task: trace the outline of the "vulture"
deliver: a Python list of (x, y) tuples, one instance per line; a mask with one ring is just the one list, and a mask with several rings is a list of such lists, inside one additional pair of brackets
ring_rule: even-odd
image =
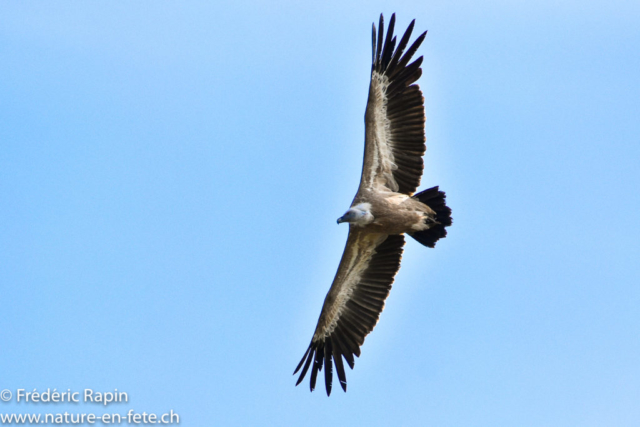
[(436, 242), (447, 235), (445, 228), (452, 224), (451, 209), (445, 204), (445, 194), (436, 186), (415, 194), (421, 179), (425, 149), (425, 130), (424, 97), (416, 82), (421, 75), (422, 56), (409, 63), (426, 36), (426, 30), (407, 48), (415, 23), (413, 19), (398, 44), (394, 35), (395, 14), (391, 17), (385, 37), (383, 16), (381, 14), (377, 33), (374, 23), (372, 34), (372, 65), (368, 99), (365, 114), (365, 143), (363, 167), (359, 187), (350, 207), (337, 223), (349, 223), (348, 239), (334, 280), (327, 294), (310, 344), (294, 372), (301, 372), (296, 384), (300, 384), (310, 369), (310, 390), (314, 390), (318, 374), (323, 368), (327, 395), (331, 394), (334, 364), (341, 388), (346, 392), (347, 386), (344, 361), (353, 369), (355, 356), (359, 357), (365, 337), (372, 331), (378, 320), (400, 264), (406, 233), (424, 246), (433, 248)]

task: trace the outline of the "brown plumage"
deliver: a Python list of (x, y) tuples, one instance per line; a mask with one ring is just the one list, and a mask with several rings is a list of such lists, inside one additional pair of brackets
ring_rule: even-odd
[(436, 241), (446, 236), (445, 227), (451, 225), (451, 210), (446, 206), (444, 193), (435, 187), (413, 195), (420, 182), (423, 170), (422, 156), (426, 150), (424, 132), (425, 119), (422, 94), (416, 82), (421, 75), (422, 58), (409, 62), (426, 36), (426, 32), (420, 35), (405, 52), (414, 26), (412, 21), (397, 47), (394, 35), (395, 13), (384, 38), (384, 22), (381, 14), (377, 38), (374, 24), (372, 36), (372, 72), (365, 118), (366, 129), (364, 159), (360, 185), (350, 208), (337, 222), (350, 222), (348, 240), (333, 283), (325, 299), (315, 331), (310, 344), (294, 373), (302, 370), (296, 385), (300, 383), (311, 368), (310, 389), (314, 390), (318, 373), (324, 368), (327, 395), (331, 393), (334, 364), (341, 387), (346, 391), (346, 378), (343, 360), (353, 369), (355, 356), (360, 357), (360, 347), (377, 322), (399, 267), (405, 240), (403, 234), (407, 233), (425, 246), (434, 247)]

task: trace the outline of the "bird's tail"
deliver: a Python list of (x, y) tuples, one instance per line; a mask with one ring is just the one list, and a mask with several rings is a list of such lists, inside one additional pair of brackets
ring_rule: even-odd
[(440, 191), (438, 186), (436, 186), (416, 194), (412, 197), (429, 206), (437, 214), (435, 219), (436, 223), (426, 230), (408, 234), (420, 243), (428, 247), (433, 248), (439, 239), (446, 237), (447, 233), (445, 227), (452, 225), (451, 210), (446, 204), (445, 200), (446, 196), (444, 192)]

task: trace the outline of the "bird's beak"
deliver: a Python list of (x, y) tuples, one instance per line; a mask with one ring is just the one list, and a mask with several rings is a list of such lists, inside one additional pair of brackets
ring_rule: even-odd
[(339, 224), (343, 222), (345, 222), (343, 218), (344, 217), (341, 217), (337, 219), (337, 224)]

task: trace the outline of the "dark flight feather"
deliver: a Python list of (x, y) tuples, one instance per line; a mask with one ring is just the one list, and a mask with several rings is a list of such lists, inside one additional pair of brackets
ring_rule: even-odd
[(438, 186), (434, 186), (413, 196), (436, 212), (436, 220), (437, 224), (426, 230), (409, 234), (413, 238), (423, 245), (431, 248), (435, 247), (435, 243), (440, 239), (446, 237), (447, 233), (445, 227), (452, 225), (451, 210), (446, 204), (446, 196), (444, 192), (440, 191)]
[[(426, 36), (426, 32), (422, 34), (404, 51), (409, 42), (415, 23), (411, 22), (396, 48), (395, 38), (392, 33), (395, 26), (395, 13), (391, 19), (388, 33), (384, 36), (384, 22), (381, 18), (379, 30), (372, 39), (375, 44), (374, 51), (369, 99), (365, 116), (367, 131), (361, 186), (370, 186), (374, 176), (383, 176), (389, 190), (410, 195), (416, 190), (420, 183), (423, 167), (422, 157), (426, 149), (424, 134), (424, 100), (418, 86), (414, 84), (422, 74), (421, 68), (423, 56), (408, 64)], [(395, 155), (404, 155), (411, 158), (412, 167), (401, 171), (397, 164), (392, 163)], [(380, 128), (376, 124), (376, 120), (381, 120), (380, 111), (385, 114), (391, 133), (381, 134)], [(387, 163), (375, 162), (376, 158), (389, 158), (384, 153), (388, 151), (393, 155)], [(384, 100), (379, 99), (379, 91), (383, 92)]]
[[(294, 372), (295, 375), (305, 363), (296, 386), (301, 382), (310, 366), (311, 370), (310, 389), (315, 389), (318, 372), (324, 367), (325, 386), (328, 396), (332, 388), (332, 368), (334, 363), (342, 389), (346, 391), (346, 377), (342, 357), (352, 370), (354, 366), (354, 355), (359, 358), (360, 348), (366, 336), (372, 331), (378, 320), (396, 273), (399, 269), (402, 252), (405, 241), (403, 235), (390, 235), (377, 246), (369, 262), (369, 267), (361, 274), (362, 278), (355, 286), (351, 298), (345, 305), (343, 310), (338, 316), (336, 326), (327, 337), (312, 340), (307, 351)], [(373, 285), (365, 279), (370, 275), (369, 269), (377, 269), (381, 264), (383, 268), (374, 275), (379, 285)], [(368, 291), (372, 286), (376, 292)]]

